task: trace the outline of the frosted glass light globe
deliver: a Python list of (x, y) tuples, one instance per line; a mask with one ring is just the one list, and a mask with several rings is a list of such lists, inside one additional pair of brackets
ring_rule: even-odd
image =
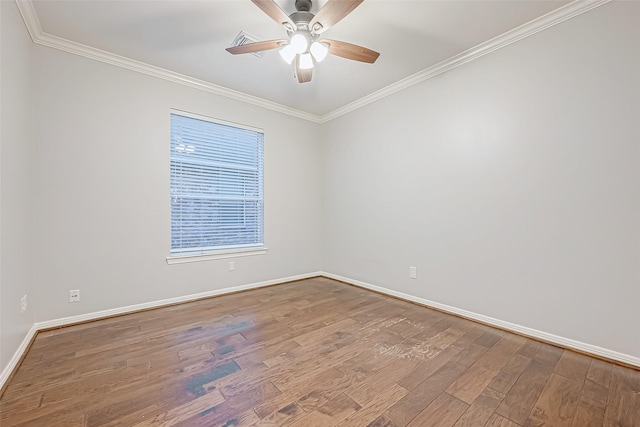
[(308, 46), (308, 42), (306, 37), (304, 35), (297, 33), (299, 34), (294, 34), (291, 39), (290, 45), (295, 49), (295, 53), (303, 53), (307, 50)]
[(310, 69), (314, 67), (313, 60), (310, 53), (305, 53), (300, 55), (300, 60), (299, 65), (300, 69)]
[(313, 42), (310, 48), (310, 52), (313, 56), (317, 62), (321, 62), (327, 55), (329, 50), (327, 45), (324, 43), (317, 42)]

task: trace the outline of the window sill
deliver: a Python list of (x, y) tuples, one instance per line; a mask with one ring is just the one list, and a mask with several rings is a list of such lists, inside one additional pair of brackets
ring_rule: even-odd
[(267, 253), (268, 248), (264, 247), (260, 247), (256, 248), (248, 248), (229, 250), (225, 250), (213, 253), (199, 254), (168, 256), (166, 259), (167, 264), (177, 264), (212, 260), (257, 255), (262, 255)]

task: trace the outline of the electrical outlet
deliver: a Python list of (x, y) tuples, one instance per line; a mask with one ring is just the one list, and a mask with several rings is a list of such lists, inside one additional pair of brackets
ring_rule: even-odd
[(234, 271), (235, 269), (235, 262), (231, 261), (228, 263), (228, 267), (229, 271)]
[(21, 299), (21, 313), (24, 313), (27, 309), (28, 302), (26, 293)]
[(79, 302), (80, 300), (80, 291), (78, 290), (70, 290), (69, 293), (69, 301), (70, 303), (75, 302)]
[(410, 266), (409, 269), (409, 278), (414, 279), (418, 278), (417, 277), (417, 268), (413, 266)]

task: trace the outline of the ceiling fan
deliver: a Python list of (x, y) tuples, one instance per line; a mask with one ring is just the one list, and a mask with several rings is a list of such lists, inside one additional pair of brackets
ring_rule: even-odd
[(361, 46), (345, 42), (320, 38), (321, 34), (333, 26), (345, 17), (365, 0), (329, 0), (315, 15), (311, 12), (312, 0), (295, 0), (296, 11), (288, 16), (274, 0), (250, 0), (272, 19), (283, 26), (287, 32), (288, 39), (262, 41), (226, 48), (232, 55), (258, 52), (280, 48), (280, 54), (285, 61), (290, 64), (295, 60), (296, 75), (299, 82), (303, 83), (311, 81), (314, 62), (321, 62), (328, 53), (348, 59), (368, 63), (374, 63), (379, 56), (379, 53)]

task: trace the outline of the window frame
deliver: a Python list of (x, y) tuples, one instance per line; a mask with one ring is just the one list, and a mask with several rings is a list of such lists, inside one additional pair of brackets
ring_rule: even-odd
[[(262, 185), (261, 191), (262, 197), (262, 216), (261, 214), (262, 224), (263, 242), (260, 244), (232, 247), (217, 249), (213, 248), (209, 250), (200, 252), (173, 253), (170, 244), (169, 247), (170, 253), (166, 258), (167, 264), (178, 264), (191, 262), (259, 255), (266, 254), (269, 249), (265, 246), (264, 239), (265, 224), (264, 215), (264, 133), (263, 129), (233, 122), (226, 121), (211, 117), (171, 108), (169, 116), (169, 146), (171, 151), (172, 144), (171, 135), (172, 128), (171, 117), (175, 115), (204, 121), (219, 125), (227, 126), (250, 131), (262, 134), (262, 163), (260, 180)], [(171, 229), (172, 221), (171, 205), (172, 191), (172, 186), (170, 181), (169, 188), (170, 209), (169, 234), (170, 241), (173, 237)], [(172, 153), (170, 150), (169, 157), (169, 172), (171, 176)]]

